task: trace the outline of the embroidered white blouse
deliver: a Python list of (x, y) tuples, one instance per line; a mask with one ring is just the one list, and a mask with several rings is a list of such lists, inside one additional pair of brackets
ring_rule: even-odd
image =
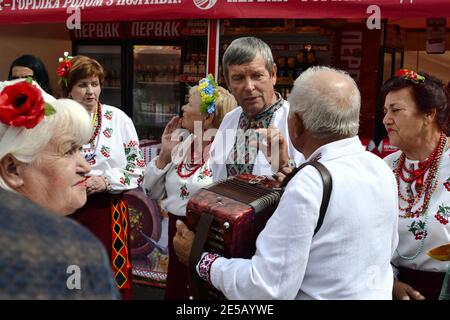
[[(242, 107), (237, 107), (225, 115), (222, 121), (211, 147), (211, 168), (213, 169), (214, 181), (218, 181), (227, 177), (226, 161), (235, 143), (240, 116), (243, 111)], [(289, 103), (283, 99), (283, 106), (276, 110), (273, 116), (271, 125), (279, 129), (284, 138), (289, 137), (288, 128), (287, 122), (289, 111)], [(257, 175), (262, 175), (271, 176), (275, 173), (263, 153), (259, 151), (256, 157), (253, 169), (252, 174)], [(288, 149), (289, 157), (294, 160), (297, 166), (304, 161), (304, 156), (294, 148), (290, 139), (290, 137), (288, 140)]]
[[(122, 110), (102, 103), (101, 108), (101, 127), (97, 136), (92, 144), (83, 145), (82, 152), (88, 162), (91, 166), (91, 174), (103, 176), (107, 178), (111, 193), (138, 188), (142, 180), (145, 164), (142, 153), (139, 147), (139, 140), (133, 122)], [(90, 118), (94, 117), (93, 113)]]
[[(448, 223), (450, 219), (450, 148), (442, 156), (442, 160), (439, 167), (439, 174), (436, 188), (431, 197), (428, 209), (426, 213), (418, 217), (410, 218), (399, 218), (399, 242), (398, 249), (395, 254), (392, 261), (395, 266), (400, 266), (416, 270), (438, 272), (446, 272), (448, 267), (447, 263), (433, 259), (426, 254), (429, 250), (442, 245), (450, 243), (450, 224)], [(384, 159), (394, 171), (402, 151), (397, 151)], [(418, 168), (418, 161), (414, 161), (406, 159), (405, 164), (409, 168), (413, 165), (415, 170)], [(407, 195), (406, 190), (407, 184), (399, 178), (402, 195)], [(423, 204), (423, 196), (419, 201), (412, 209), (414, 211)], [(399, 205), (403, 208), (407, 206), (405, 201), (400, 198)], [(397, 208), (397, 212), (401, 214), (405, 214)], [(402, 256), (411, 259), (404, 259), (399, 256)], [(413, 191), (415, 195), (414, 182), (413, 184)], [(417, 258), (411, 258), (417, 254)], [(427, 176), (428, 172), (425, 176), (425, 181)]]
[(308, 160), (317, 159), (325, 165), (331, 173), (333, 187), (328, 208), (321, 228), (313, 238), (313, 233), (318, 219), (323, 190), (322, 180), (317, 170), (309, 165), (303, 169), (289, 182), (278, 207), (257, 239), (255, 255), (250, 259), (235, 259), (217, 258), (212, 264), (210, 270), (210, 278), (213, 285), (220, 290), (230, 299), (392, 299), (393, 273), (390, 261), (398, 242), (397, 225), (397, 209), (396, 182), (393, 173), (383, 160), (365, 150), (358, 138), (354, 137), (327, 144), (316, 150)]
[[(169, 162), (164, 169), (159, 169), (156, 165), (157, 156), (148, 165), (145, 171), (143, 185), (149, 197), (153, 199), (162, 199), (161, 204), (163, 209), (177, 216), (186, 216), (186, 207), (187, 203), (193, 194), (197, 192), (200, 188), (205, 187), (213, 182), (212, 174), (212, 170), (210, 166), (209, 159), (202, 165), (190, 176), (186, 178), (181, 177), (178, 173), (179, 163)], [(185, 142), (181, 143), (184, 152), (181, 158), (185, 158), (186, 153), (191, 150), (186, 146), (191, 144), (192, 136), (185, 140)], [(181, 172), (184, 176), (190, 172), (183, 166), (181, 166)]]

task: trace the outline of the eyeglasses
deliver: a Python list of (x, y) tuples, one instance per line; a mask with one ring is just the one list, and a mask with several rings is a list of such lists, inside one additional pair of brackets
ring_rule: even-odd
[(10, 80), (14, 80), (21, 79), (31, 78), (35, 80), (35, 77), (32, 75), (25, 75), (23, 76), (11, 76)]

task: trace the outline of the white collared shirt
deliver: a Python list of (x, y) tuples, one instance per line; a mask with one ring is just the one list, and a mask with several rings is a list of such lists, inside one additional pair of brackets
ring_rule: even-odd
[[(226, 114), (222, 121), (211, 147), (211, 167), (213, 171), (213, 177), (214, 181), (222, 180), (227, 177), (226, 160), (234, 145), (238, 130), (240, 116), (243, 111), (242, 107), (237, 107)], [(294, 160), (298, 167), (304, 160), (304, 156), (294, 148), (289, 137), (288, 126), (287, 122), (289, 111), (289, 103), (283, 99), (283, 105), (274, 113), (271, 125), (279, 129), (284, 138), (288, 138), (288, 152), (290, 159)], [(275, 173), (263, 153), (259, 151), (256, 157), (253, 169), (252, 174), (257, 175), (262, 175), (271, 176)]]
[(332, 176), (333, 189), (322, 227), (316, 235), (312, 237), (318, 219), (323, 190), (322, 180), (317, 170), (310, 166), (305, 167), (289, 182), (276, 210), (259, 236), (256, 243), (257, 250), (252, 259), (234, 259), (218, 258), (211, 266), (211, 283), (230, 299), (392, 299), (393, 273), (390, 261), (398, 242), (397, 225), (397, 209), (396, 182), (393, 173), (383, 160), (366, 151), (357, 136), (324, 145), (313, 153), (308, 160), (317, 159), (327, 167)]

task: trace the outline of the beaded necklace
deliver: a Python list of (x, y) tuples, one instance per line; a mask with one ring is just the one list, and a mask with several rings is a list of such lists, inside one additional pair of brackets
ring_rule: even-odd
[[(205, 164), (205, 161), (203, 155), (203, 151), (205, 150), (202, 150), (202, 158), (200, 163), (193, 166), (189, 163), (184, 163), (184, 159), (181, 161), (177, 168), (177, 172), (178, 176), (184, 179), (186, 179), (190, 177), (200, 168)], [(194, 140), (191, 145), (191, 163), (194, 162), (194, 157), (193, 152)], [(183, 173), (184, 170), (187, 173)], [(208, 145), (211, 143), (210, 141)], [(184, 158), (187, 158), (187, 154), (186, 157)]]
[(100, 103), (99, 103), (96, 109), (94, 116), (92, 120), (91, 126), (94, 127), (94, 123), (97, 122), (96, 126), (90, 139), (89, 142), (91, 145), (91, 147), (99, 134), (101, 128), (102, 120), (102, 114), (101, 107)]
[[(437, 187), (437, 183), (433, 184), (434, 178), (437, 177), (437, 172), (439, 168), (439, 162), (445, 149), (447, 140), (446, 135), (442, 133), (439, 142), (433, 152), (425, 162), (429, 162), (427, 164), (419, 165), (419, 169), (415, 170), (408, 170), (413, 173), (408, 177), (404, 178), (403, 172), (406, 166), (405, 164), (406, 158), (405, 153), (401, 153), (395, 173), (398, 189), (398, 198), (404, 201), (409, 205), (402, 208), (399, 200), (399, 210), (406, 213), (404, 215), (400, 214), (399, 218), (409, 218), (418, 217), (426, 211), (431, 195)], [(400, 186), (400, 179), (407, 183), (407, 195), (403, 197)], [(424, 199), (421, 207), (414, 212), (412, 210), (413, 207), (418, 204), (423, 195)], [(429, 171), (424, 184), (423, 180), (425, 173), (422, 168), (428, 167)], [(417, 194), (414, 196), (412, 189), (412, 183), (416, 180), (416, 190)], [(423, 179), (418, 187), (419, 182), (418, 179)]]
[[(85, 159), (92, 165), (96, 162), (95, 161), (94, 159), (96, 154), (96, 149), (99, 135), (102, 123), (102, 112), (100, 103), (98, 103), (98, 105), (95, 111), (95, 113), (91, 122), (91, 127), (93, 128), (93, 132), (91, 137), (88, 143), (90, 147), (84, 147), (83, 150), (85, 155)], [(94, 126), (95, 122), (96, 124), (94, 129)]]
[[(431, 203), (433, 193), (438, 183), (439, 171), (444, 159), (443, 154), (447, 147), (447, 137), (442, 133), (439, 145), (441, 145), (443, 141), (443, 145), (436, 157), (436, 163), (438, 163), (435, 173), (430, 184), (432, 188), (431, 192), (429, 193), (428, 200), (424, 199), (424, 203), (422, 206), (422, 212), (425, 220), (423, 230), (424, 230), (424, 234), (420, 241), (420, 242), (415, 254), (412, 256), (403, 256), (396, 248), (396, 252), (399, 257), (405, 260), (414, 260), (422, 252), (424, 245), (425, 238), (427, 237), (427, 232), (429, 212), (428, 211), (429, 207), (429, 203)], [(397, 179), (397, 183), (399, 183), (398, 175), (396, 173)], [(398, 188), (400, 191), (400, 184), (398, 184)], [(406, 216), (399, 216), (402, 218), (406, 218)], [(442, 136), (444, 136), (444, 140), (442, 140)]]

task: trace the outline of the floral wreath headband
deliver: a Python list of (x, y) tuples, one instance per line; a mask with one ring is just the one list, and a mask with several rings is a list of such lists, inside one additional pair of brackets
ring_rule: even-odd
[(200, 105), (200, 111), (209, 115), (213, 114), (216, 109), (216, 105), (215, 101), (217, 100), (218, 96), (218, 86), (213, 77), (212, 74), (208, 74), (208, 76), (204, 78), (199, 81), (198, 88), (200, 95), (201, 104)]
[(64, 52), (64, 56), (59, 58), (59, 64), (57, 68), (57, 72), (59, 79), (59, 84), (63, 83), (66, 88), (68, 87), (67, 77), (72, 67), (72, 61), (73, 57), (69, 56), (68, 52)]
[(402, 78), (406, 80), (408, 80), (414, 83), (415, 84), (419, 84), (425, 81), (425, 77), (412, 70), (404, 69), (399, 69), (395, 74), (396, 77)]
[(6, 86), (0, 93), (0, 122), (1, 122), (9, 126), (18, 127), (16, 128), (25, 127), (27, 130), (33, 128), (44, 119), (44, 116), (49, 116), (55, 114), (56, 110), (48, 103), (44, 101), (41, 89), (34, 85), (31, 78), (26, 78), (28, 79)]

